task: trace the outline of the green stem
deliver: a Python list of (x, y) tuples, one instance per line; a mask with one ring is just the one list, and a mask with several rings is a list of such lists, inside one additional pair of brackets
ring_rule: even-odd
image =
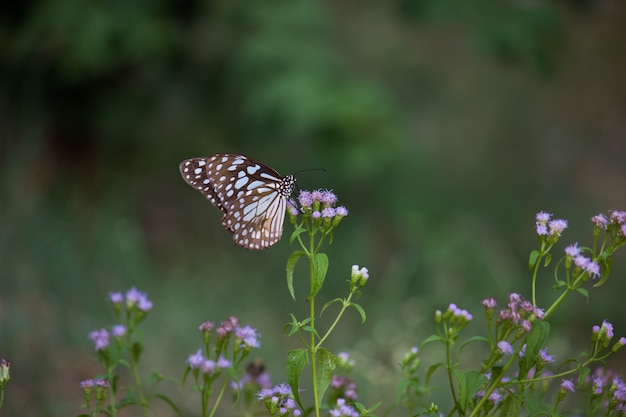
[(340, 320), (346, 309), (351, 305), (350, 303), (353, 293), (350, 293), (347, 299), (343, 301), (343, 305), (340, 311), (335, 319), (332, 324), (326, 332), (324, 336), (321, 338), (317, 344), (316, 348), (317, 348), (321, 347), (323, 343), (326, 339), (329, 336)]
[(139, 374), (137, 365), (134, 359), (131, 354), (131, 369), (133, 376), (136, 387), (137, 385), (137, 390), (140, 398), (142, 411), (145, 417), (148, 417), (147, 401), (144, 395), (141, 380)]
[[(226, 377), (223, 384), (219, 394), (216, 400), (209, 416), (210, 417), (212, 417), (215, 413), (223, 395), (229, 379), (230, 378)], [(203, 415), (205, 415), (204, 412)]]
[(314, 275), (315, 273), (313, 259), (316, 253), (314, 234), (310, 233), (310, 239), (309, 243), (310, 249), (309, 259), (310, 269), (310, 285), (311, 295), (309, 300), (310, 306), (310, 325), (312, 329), (310, 336), (311, 369), (312, 373), (313, 391), (315, 414), (316, 417), (320, 417), (319, 400), (319, 395), (316, 378), (317, 376), (317, 370), (316, 359), (317, 347), (315, 341), (315, 295), (312, 294), (314, 287)]
[(455, 406), (458, 411), (458, 402), (456, 394), (454, 387), (452, 376), (451, 351), (451, 344), (450, 339), (448, 336), (448, 330), (444, 324), (444, 330), (446, 339), (446, 364), (447, 368), (448, 380), (450, 387), (450, 391), (452, 395)]
[(536, 283), (538, 270), (541, 260), (544, 256), (540, 254), (536, 261), (533, 272), (532, 281), (532, 300), (533, 306), (537, 306), (536, 301)]

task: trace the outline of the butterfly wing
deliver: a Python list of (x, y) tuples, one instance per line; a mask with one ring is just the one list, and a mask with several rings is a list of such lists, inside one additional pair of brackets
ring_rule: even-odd
[(275, 170), (252, 158), (235, 154), (217, 154), (210, 157), (189, 159), (180, 163), (180, 171), (183, 178), (189, 185), (198, 190), (219, 209), (224, 212), (221, 224), (233, 234), (233, 240), (236, 245), (251, 249), (262, 250), (274, 244), (281, 238), (287, 199), (295, 187), (295, 180), (293, 176), (282, 177)]

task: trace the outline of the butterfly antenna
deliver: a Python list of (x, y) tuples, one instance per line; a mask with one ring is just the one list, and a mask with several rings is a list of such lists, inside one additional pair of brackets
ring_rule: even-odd
[(310, 168), (308, 169), (304, 169), (297, 171), (291, 175), (297, 176), (299, 173), (305, 172), (312, 171), (321, 171), (326, 172), (326, 169), (324, 168)]

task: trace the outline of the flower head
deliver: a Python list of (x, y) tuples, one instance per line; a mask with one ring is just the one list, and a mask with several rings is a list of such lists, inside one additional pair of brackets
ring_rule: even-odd
[(189, 356), (186, 362), (192, 369), (197, 369), (201, 367), (205, 360), (205, 359), (200, 348), (196, 353)]
[(572, 379), (567, 380), (563, 379), (562, 378), (561, 387), (564, 391), (575, 392), (575, 387), (573, 382)]
[(89, 338), (94, 342), (95, 346), (95, 350), (98, 351), (106, 349), (109, 345), (109, 332), (105, 329), (93, 330), (89, 335)]
[(594, 215), (591, 219), (594, 224), (595, 227), (599, 229), (606, 230), (606, 229), (608, 225), (608, 219), (603, 214)]
[(513, 349), (511, 345), (506, 341), (499, 341), (497, 345), (499, 352), (505, 355), (510, 355), (513, 353)]
[(235, 336), (241, 345), (241, 347), (247, 349), (260, 347), (260, 343), (259, 339), (260, 335), (257, 333), (255, 329), (248, 325), (242, 327), (237, 327), (235, 330)]

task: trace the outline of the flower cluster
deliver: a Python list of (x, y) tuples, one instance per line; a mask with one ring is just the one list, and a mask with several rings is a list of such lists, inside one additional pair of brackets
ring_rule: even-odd
[(280, 384), (273, 387), (260, 390), (257, 394), (257, 398), (259, 401), (263, 401), (266, 407), (269, 412), (270, 416), (284, 416), (286, 417), (291, 416), (298, 417), (302, 414), (300, 409), (297, 408), (291, 388), (286, 384)]
[[(533, 306), (532, 302), (523, 299), (522, 295), (515, 293), (511, 293), (506, 307), (497, 312), (497, 327), (502, 326), (505, 331), (518, 328), (525, 333), (529, 332), (532, 327), (532, 322), (537, 319), (542, 319), (544, 315), (543, 309)], [(486, 313), (488, 318), (492, 317), (495, 308), (497, 305), (496, 300), (492, 298), (487, 298), (482, 301), (482, 305), (486, 308)]]
[(568, 221), (561, 219), (551, 219), (552, 214), (542, 211), (536, 214), (536, 233), (540, 238), (547, 237), (549, 241), (554, 242), (560, 237), (562, 233), (568, 226)]
[[(473, 318), (472, 314), (467, 311), (468, 310), (458, 308), (455, 303), (451, 303), (446, 311), (443, 315), (443, 320), (449, 320), (451, 325), (458, 325), (459, 327), (463, 327), (467, 325)], [(437, 313), (441, 314), (440, 312)]]
[(129, 328), (133, 329), (146, 315), (148, 311), (152, 309), (153, 304), (148, 298), (146, 294), (139, 291), (134, 286), (123, 295), (121, 292), (110, 292), (109, 299), (113, 304), (116, 315), (119, 320), (126, 320), (126, 324), (117, 324), (112, 326), (110, 331), (104, 328), (95, 330), (89, 333), (89, 338), (94, 343), (94, 347), (96, 351), (104, 352), (109, 348), (111, 335), (116, 339), (118, 347), (122, 345), (122, 339), (127, 335)]
[(80, 386), (84, 391), (85, 404), (88, 409), (91, 409), (91, 404), (93, 399), (95, 398), (95, 415), (99, 415), (98, 411), (102, 406), (107, 397), (108, 390), (110, 386), (109, 381), (105, 379), (101, 378), (95, 379), (89, 379), (81, 381)]
[(296, 201), (291, 198), (288, 202), (288, 210), (292, 223), (296, 223), (296, 218), (300, 213), (305, 217), (310, 217), (317, 226), (323, 226), (324, 230), (337, 226), (343, 217), (348, 216), (348, 210), (343, 206), (334, 207), (338, 200), (336, 195), (332, 191), (326, 190), (317, 190), (311, 191), (305, 190), (301, 190)]
[(329, 411), (330, 417), (359, 417), (358, 411), (353, 407), (347, 404), (346, 403), (345, 399), (339, 398), (336, 403), (335, 407)]
[[(593, 376), (588, 376), (585, 380), (585, 388), (590, 387), (590, 393), (592, 401), (598, 408), (595, 415), (605, 414), (604, 415), (626, 415), (626, 385), (621, 376), (612, 370), (604, 368), (598, 368), (594, 371)], [(606, 409), (606, 414), (600, 410)]]
[(574, 277), (578, 276), (582, 272), (587, 272), (592, 279), (600, 276), (600, 265), (596, 262), (582, 255), (581, 250), (576, 242), (565, 248), (566, 260), (566, 268), (570, 269), (573, 264), (575, 266)]
[(217, 362), (206, 358), (203, 354), (200, 348), (196, 353), (189, 356), (186, 362), (191, 370), (199, 370), (208, 376), (212, 376), (219, 373), (222, 369), (230, 368), (231, 362), (227, 360), (222, 356), (218, 357)]
[(0, 361), (0, 391), (4, 390), (4, 389), (10, 378), (10, 371), (11, 361), (1, 358)]

